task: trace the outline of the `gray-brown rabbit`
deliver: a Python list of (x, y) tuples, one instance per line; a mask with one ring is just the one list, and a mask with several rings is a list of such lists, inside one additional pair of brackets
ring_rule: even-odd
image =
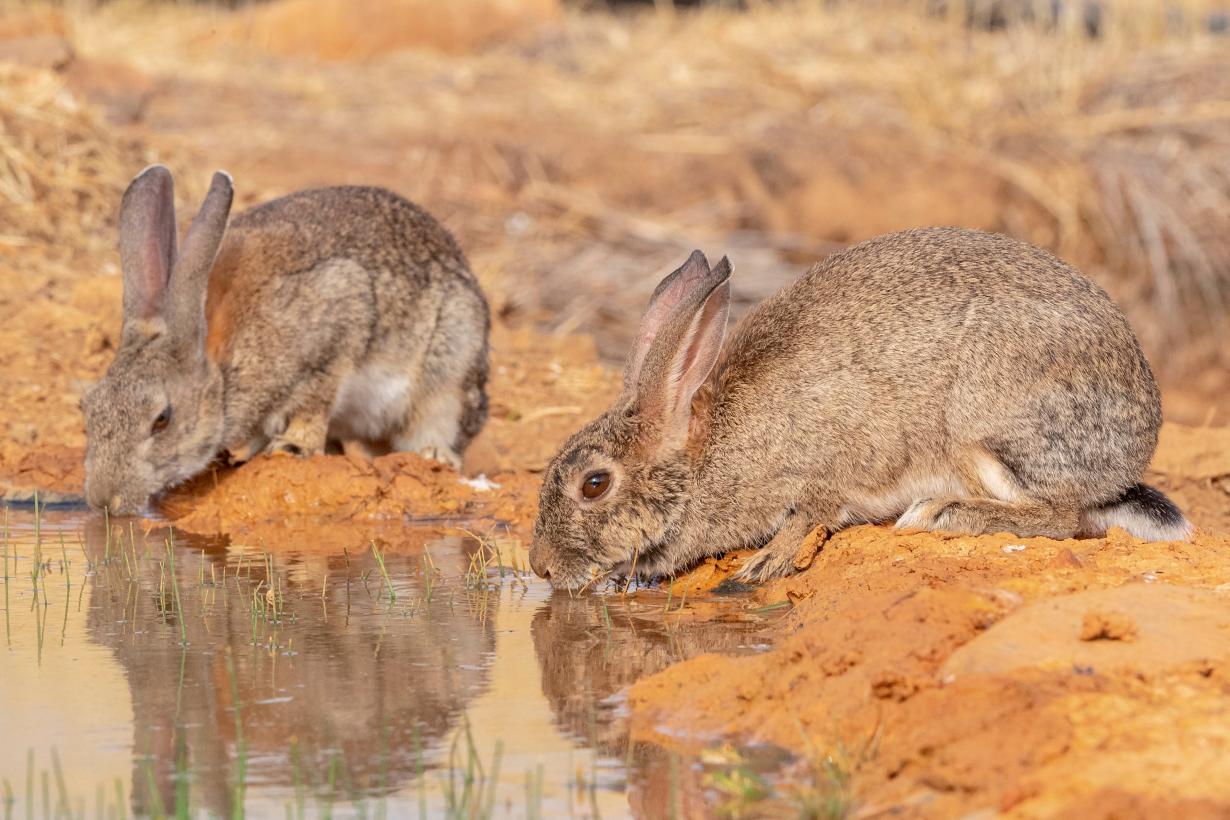
[(487, 418), (488, 305), (455, 240), (430, 214), (384, 188), (338, 187), (299, 192), (250, 209), (227, 224), (233, 194), (231, 177), (219, 171), (181, 246), (177, 246), (171, 173), (157, 164), (138, 174), (122, 197), (119, 232), (124, 289), (121, 345), (106, 375), (83, 399), (87, 438), (85, 495), (92, 506), (126, 514), (140, 509), (154, 493), (197, 474), (224, 450), (241, 460), (263, 451), (315, 454), (334, 442), (374, 450), (414, 450), (454, 465)]
[(881, 236), (830, 257), (749, 313), (723, 348), (731, 268), (726, 259), (711, 269), (699, 251), (657, 286), (626, 364), (624, 390), (612, 407), (566, 442), (545, 473), (530, 558), (534, 569), (560, 587), (577, 588), (606, 573), (671, 574), (709, 556), (744, 547), (762, 547), (740, 572), (744, 579), (761, 580), (789, 573), (798, 544), (817, 525), (831, 532), (856, 523), (894, 521), (900, 526), (972, 533), (1004, 531), (1061, 538), (1102, 532), (1113, 524), (1150, 540), (1187, 539), (1192, 529), (1177, 507), (1158, 491), (1138, 482), (1157, 444), (1161, 404), (1151, 371), (1126, 320), (1103, 291), (1048, 252), (1001, 235), (938, 227)]

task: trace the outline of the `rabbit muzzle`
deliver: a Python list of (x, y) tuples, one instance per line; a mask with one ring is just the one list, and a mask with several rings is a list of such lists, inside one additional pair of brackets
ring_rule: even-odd
[(90, 507), (98, 511), (105, 511), (113, 516), (126, 516), (140, 514), (148, 502), (149, 497), (141, 493), (136, 494), (115, 488), (109, 484), (96, 481), (87, 481), (85, 496)]
[(550, 579), (550, 568), (542, 549), (535, 545), (533, 545), (529, 553), (529, 561), (532, 569), (538, 577), (548, 580)]

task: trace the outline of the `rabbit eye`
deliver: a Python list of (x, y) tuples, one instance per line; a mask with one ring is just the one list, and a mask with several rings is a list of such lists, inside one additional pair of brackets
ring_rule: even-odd
[(156, 434), (164, 430), (168, 427), (171, 418), (172, 408), (168, 405), (156, 418), (153, 422), (151, 428), (151, 433)]
[(606, 493), (610, 485), (610, 474), (607, 472), (596, 472), (590, 474), (584, 479), (581, 487), (581, 491), (584, 498), (591, 500), (597, 499)]

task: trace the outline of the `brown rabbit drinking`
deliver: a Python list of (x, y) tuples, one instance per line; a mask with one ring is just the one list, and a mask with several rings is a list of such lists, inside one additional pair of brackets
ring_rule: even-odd
[(867, 241), (829, 258), (749, 312), (724, 346), (731, 267), (725, 258), (711, 269), (699, 251), (657, 286), (626, 364), (623, 392), (608, 411), (568, 440), (545, 472), (530, 559), (535, 570), (561, 588), (578, 588), (607, 573), (672, 574), (705, 557), (744, 547), (761, 547), (740, 571), (743, 579), (761, 580), (789, 573), (800, 541), (816, 526), (831, 532), (856, 523), (895, 521), (897, 526), (972, 533), (1004, 532), (1060, 538), (1101, 533), (1114, 524), (1151, 541), (1187, 539), (1192, 528), (1170, 499), (1139, 481), (1157, 443), (1161, 404), (1153, 376), (1127, 321), (1103, 291), (1050, 253), (1007, 237), (962, 229), (938, 228), (899, 232)]
[(150, 166), (133, 180), (122, 199), (119, 234), (124, 288), (121, 344), (107, 374), (83, 399), (87, 437), (86, 498), (93, 507), (134, 513), (155, 493), (197, 474), (224, 450), (241, 459), (266, 451), (313, 455), (335, 442), (371, 449), (413, 450), (458, 466), (462, 452), (486, 421), (489, 317), (487, 303), (456, 242), (427, 212), (385, 189), (364, 187), (337, 187), (299, 192), (248, 210), (227, 223), (233, 194), (230, 176), (218, 172), (181, 246), (177, 246), (171, 173), (163, 166)]

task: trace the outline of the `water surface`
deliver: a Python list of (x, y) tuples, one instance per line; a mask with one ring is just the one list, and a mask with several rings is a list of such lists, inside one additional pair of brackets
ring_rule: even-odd
[(247, 544), (196, 537), (74, 510), (44, 512), (37, 523), (31, 508), (11, 508), (4, 540), (4, 630), (0, 664), (0, 799), (4, 817), (173, 815), (250, 816), (648, 816), (709, 814), (725, 796), (705, 777), (706, 763), (628, 740), (622, 692), (636, 679), (701, 652), (750, 653), (765, 648), (768, 614), (738, 596), (692, 603), (648, 591), (568, 596), (529, 576), (523, 548), (488, 522), (385, 526), (302, 535), (285, 544)]

